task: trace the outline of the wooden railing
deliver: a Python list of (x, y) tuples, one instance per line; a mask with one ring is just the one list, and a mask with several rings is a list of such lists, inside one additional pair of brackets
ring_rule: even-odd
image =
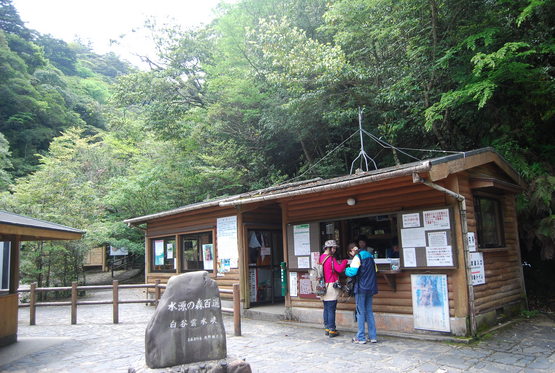
[[(36, 325), (36, 308), (47, 306), (71, 306), (71, 324), (77, 324), (77, 306), (84, 305), (90, 305), (113, 304), (113, 324), (119, 323), (119, 304), (142, 303), (157, 305), (160, 299), (162, 289), (166, 288), (166, 284), (161, 284), (157, 279), (155, 284), (134, 284), (120, 285), (118, 280), (114, 280), (112, 285), (102, 285), (78, 286), (77, 282), (73, 282), (71, 287), (52, 287), (38, 288), (36, 283), (32, 283), (29, 289), (18, 289), (17, 293), (29, 293), (30, 302), (20, 304), (19, 307), (30, 307), (29, 315), (30, 321), (30, 325)], [(240, 291), (239, 284), (235, 283), (232, 290), (220, 289), (219, 292), (226, 294), (233, 294), (233, 308), (221, 307), (222, 312), (233, 313), (234, 319), (234, 333), (237, 337), (241, 335)], [(154, 299), (141, 299), (119, 300), (119, 294), (120, 289), (132, 289), (134, 288), (141, 288), (150, 289), (154, 288)], [(106, 290), (112, 288), (112, 300), (82, 301), (78, 301), (78, 291), (85, 290)], [(48, 292), (49, 291), (71, 291), (71, 301), (37, 302), (37, 292)]]

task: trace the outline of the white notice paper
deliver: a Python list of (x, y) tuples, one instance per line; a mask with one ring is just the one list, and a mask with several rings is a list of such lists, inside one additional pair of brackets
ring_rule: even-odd
[(290, 292), (290, 296), (294, 296), (296, 297), (298, 292), (297, 285), (297, 272), (290, 272)]
[(297, 256), (310, 255), (310, 228), (309, 224), (302, 224), (300, 225), (296, 225), (293, 227), (294, 245), (294, 255)]
[(237, 216), (230, 216), (217, 219), (217, 243), (218, 259), (230, 259), (231, 268), (238, 268), (238, 260), (237, 229)]
[(403, 248), (403, 255), (404, 267), (415, 267), (417, 266), (415, 248)]
[(402, 217), (403, 224), (402, 228), (413, 228), (420, 227), (420, 217), (419, 213), (412, 213), (410, 214), (403, 214)]
[(316, 264), (318, 264), (320, 256), (320, 253), (318, 252), (311, 252), (311, 260), (312, 268), (316, 267)]
[(468, 248), (469, 251), (472, 252), (476, 251), (476, 247), (475, 234), (474, 232), (467, 232)]
[(411, 228), (409, 229), (401, 229), (401, 233), (402, 247), (426, 247), (426, 239), (425, 232), (424, 228)]
[(433, 247), (441, 247), (446, 246), (448, 245), (447, 238), (447, 232), (443, 231), (441, 232), (429, 232), (427, 233), (428, 239), (428, 246)]
[(298, 268), (310, 268), (310, 257), (306, 256), (308, 257), (298, 257)]
[(453, 266), (453, 262), (451, 246), (446, 246), (442, 247), (426, 247), (427, 266)]
[(484, 266), (483, 253), (479, 252), (470, 253), (470, 266), (472, 282), (472, 285), (476, 285), (485, 284), (485, 271)]
[(449, 209), (441, 209), (437, 210), (425, 211), (423, 213), (424, 226), (427, 230), (442, 229), (450, 229), (449, 213)]

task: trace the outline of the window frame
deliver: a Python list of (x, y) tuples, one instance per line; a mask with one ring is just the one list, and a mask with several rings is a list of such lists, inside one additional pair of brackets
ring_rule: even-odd
[[(204, 270), (210, 273), (214, 273), (214, 268), (208, 269), (204, 269), (204, 258), (202, 250), (202, 245), (207, 244), (213, 244), (212, 252), (213, 258), (212, 257), (213, 267), (217, 266), (216, 265), (216, 247), (214, 237), (214, 230), (203, 230), (201, 231), (190, 232), (184, 233), (179, 235), (178, 238), (180, 242), (180, 254), (179, 273), (184, 273)], [(196, 253), (199, 259), (197, 262), (202, 264), (202, 268), (184, 268), (187, 261), (185, 253), (186, 248), (185, 245), (185, 240), (188, 238), (196, 238), (198, 242), (197, 253)], [(207, 243), (203, 243), (201, 237), (206, 235), (210, 236)]]
[(11, 268), (12, 252), (12, 248), (11, 241), (0, 241), (0, 245), (2, 249), (0, 252), (0, 294), (5, 294), (9, 293), (11, 287), (12, 275)]
[[(476, 240), (477, 248), (483, 250), (488, 250), (502, 248), (506, 248), (504, 219), (503, 202), (502, 197), (492, 195), (483, 193), (477, 193), (473, 195), (475, 220), (476, 224)], [(495, 214), (493, 221), (495, 222), (495, 242), (484, 242), (486, 234), (484, 232), (484, 223), (487, 219), (483, 218), (484, 212), (482, 201), (486, 201), (493, 202)]]
[[(175, 273), (177, 268), (176, 263), (176, 259), (177, 247), (176, 245), (177, 241), (175, 236), (165, 236), (163, 237), (156, 237), (150, 239), (150, 272), (161, 273)], [(164, 257), (164, 266), (168, 266), (167, 261), (169, 260), (173, 261), (173, 269), (166, 268), (158, 269), (155, 263), (156, 259), (156, 241), (163, 241)], [(173, 258), (168, 260), (167, 256), (168, 248), (168, 243), (173, 242)]]

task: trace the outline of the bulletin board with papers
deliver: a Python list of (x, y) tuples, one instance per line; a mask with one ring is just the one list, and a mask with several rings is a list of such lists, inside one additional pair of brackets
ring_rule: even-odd
[(454, 236), (455, 229), (452, 209), (448, 207), (443, 208), (435, 208), (416, 211), (411, 211), (403, 212), (398, 214), (398, 220), (400, 255), (402, 262), (402, 268), (405, 269), (457, 268), (456, 255), (456, 250)]

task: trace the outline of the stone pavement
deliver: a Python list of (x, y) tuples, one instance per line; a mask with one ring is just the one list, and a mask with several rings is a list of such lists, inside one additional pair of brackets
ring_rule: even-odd
[[(475, 344), (449, 343), (380, 336), (378, 344), (354, 345), (350, 342), (352, 333), (347, 332), (333, 339), (325, 337), (321, 329), (284, 322), (274, 322), (242, 319), (242, 337), (233, 336), (232, 316), (224, 316), (227, 334), (228, 355), (246, 359), (254, 372), (346, 372), (449, 372), (555, 372), (555, 321), (544, 315), (531, 320), (520, 321), (496, 332), (490, 337)], [(127, 372), (130, 367), (139, 372), (169, 372), (169, 368), (153, 370), (146, 367), (144, 356), (144, 331), (154, 308), (143, 304), (122, 304), (119, 309), (120, 324), (111, 324), (112, 310), (111, 305), (78, 306), (77, 325), (70, 325), (70, 307), (41, 307), (37, 309), (36, 326), (29, 326), (29, 308), (20, 309), (18, 335), (20, 342), (0, 349), (0, 372)], [(136, 290), (123, 290), (120, 299), (145, 298)], [(24, 346), (41, 346), (34, 349)]]

